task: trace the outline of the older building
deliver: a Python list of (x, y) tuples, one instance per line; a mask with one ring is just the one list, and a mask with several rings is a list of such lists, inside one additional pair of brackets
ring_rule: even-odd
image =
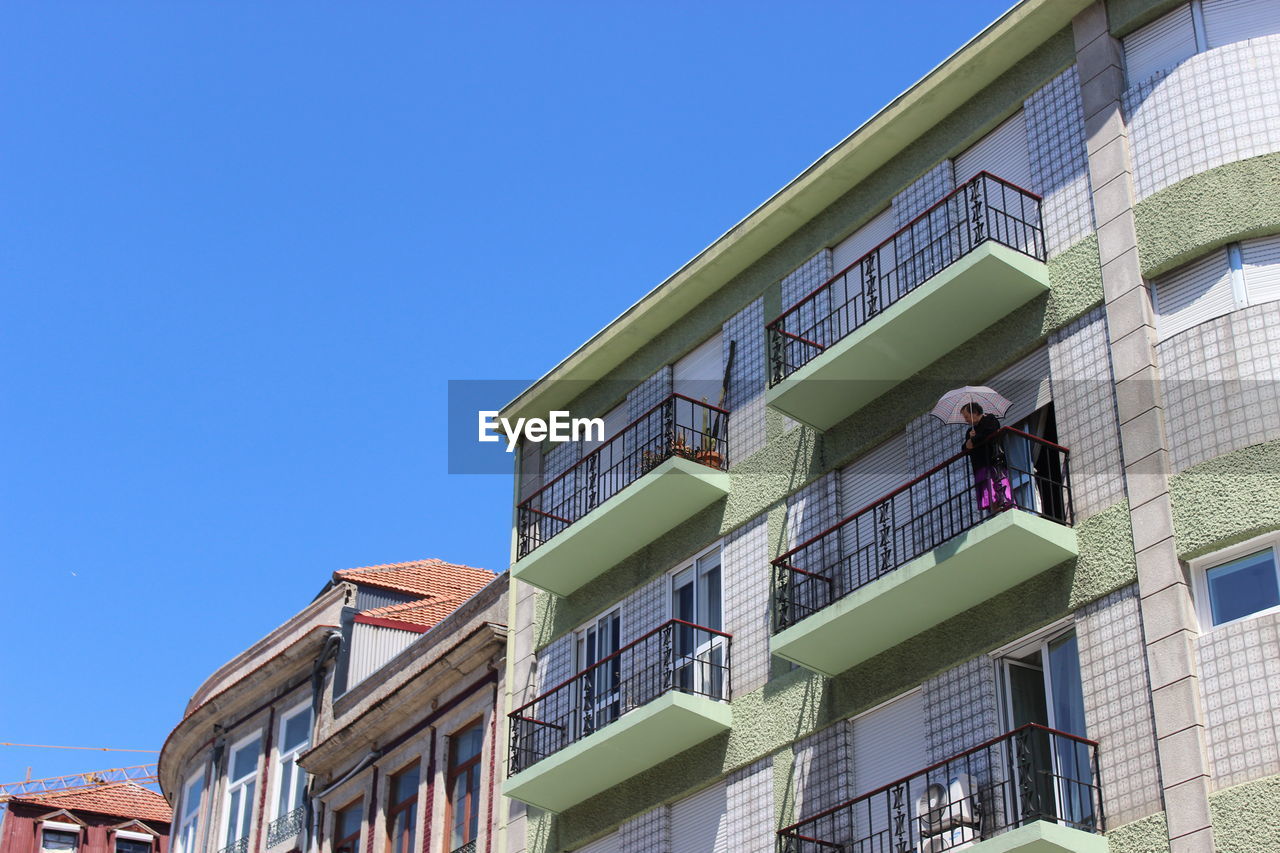
[(171, 815), (171, 808), (160, 794), (132, 782), (125, 781), (66, 791), (52, 791), (15, 796), (8, 801), (0, 838), (0, 849), (6, 853), (43, 853), (54, 851), (73, 853), (167, 853)]
[[(517, 464), (509, 665), (511, 850), (652, 853), (875, 851), (1256, 851), (1280, 849), (1279, 669), (1280, 601), (1280, 3), (1257, 0), (1024, 0), (964, 46), (860, 128), (509, 405), (503, 417), (603, 417), (603, 443), (525, 443)], [(943, 392), (966, 385), (994, 387), (1008, 401), (997, 443), (970, 454), (965, 431), (930, 414)]]
[[(449, 642), (456, 621), (449, 616), (482, 589), (487, 599), (504, 597), (505, 582), (486, 570), (432, 560), (338, 571), (310, 605), (210, 676), (189, 701), (184, 717), (166, 740), (159, 761), (160, 784), (174, 806), (174, 853), (318, 850), (323, 840), (324, 800), (315, 795), (330, 782), (309, 776), (306, 758), (313, 745), (334, 726), (335, 712), (341, 715), (384, 678), (383, 665), (413, 657), (409, 649)], [(409, 718), (419, 711), (405, 706), (396, 710)], [(463, 667), (464, 662), (450, 659), (452, 666)]]

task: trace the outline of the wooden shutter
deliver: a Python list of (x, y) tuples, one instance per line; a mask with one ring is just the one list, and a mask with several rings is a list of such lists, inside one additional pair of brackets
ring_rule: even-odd
[(710, 788), (673, 804), (671, 810), (672, 853), (728, 853), (727, 812), (727, 790), (724, 783), (717, 783)]
[(837, 271), (843, 270), (893, 235), (899, 229), (891, 206), (878, 214), (847, 238), (832, 249), (833, 269)]
[(1274, 0), (1203, 0), (1203, 13), (1206, 41), (1209, 49), (1261, 36), (1280, 33), (1280, 4)]
[(1225, 251), (1218, 251), (1200, 260), (1158, 278), (1154, 283), (1154, 303), (1158, 337), (1163, 340), (1215, 317), (1230, 313), (1234, 308), (1231, 276)]
[(673, 386), (675, 391), (696, 400), (706, 399), (711, 404), (718, 405), (723, 379), (722, 335), (717, 333), (676, 363), (673, 370)]
[(1022, 188), (1031, 189), (1032, 182), (1024, 112), (1020, 109), (1015, 115), (1008, 119), (956, 158), (954, 162), (956, 185), (964, 183), (981, 171), (987, 171)]
[(1190, 4), (1184, 4), (1124, 37), (1122, 41), (1128, 86), (1132, 87), (1146, 80), (1158, 72), (1169, 69), (1196, 53), (1197, 48)]
[(1241, 252), (1245, 284), (1248, 300), (1250, 305), (1280, 300), (1280, 234), (1256, 240), (1244, 241), (1241, 245)]

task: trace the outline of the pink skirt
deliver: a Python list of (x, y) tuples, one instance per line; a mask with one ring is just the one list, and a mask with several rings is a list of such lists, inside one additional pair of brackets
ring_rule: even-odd
[(975, 475), (975, 487), (980, 509), (996, 508), (1003, 509), (1014, 506), (1011, 485), (1006, 472), (992, 466), (979, 468)]

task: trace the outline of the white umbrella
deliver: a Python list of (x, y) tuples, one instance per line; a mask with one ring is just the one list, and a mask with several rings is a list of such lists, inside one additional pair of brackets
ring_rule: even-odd
[(967, 424), (960, 411), (966, 404), (975, 403), (986, 413), (992, 414), (999, 418), (1003, 416), (1012, 403), (994, 390), (985, 386), (966, 386), (948, 392), (942, 396), (931, 412), (931, 414), (947, 424)]

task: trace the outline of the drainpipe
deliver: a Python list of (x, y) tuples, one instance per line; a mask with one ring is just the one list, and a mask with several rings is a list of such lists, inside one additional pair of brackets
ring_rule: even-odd
[[(322, 700), (322, 694), (324, 679), (324, 662), (332, 655), (337, 653), (341, 646), (342, 640), (341, 632), (335, 629), (327, 632), (320, 652), (313, 664), (311, 676), (312, 690), (312, 736), (318, 730)], [(316, 807), (315, 795), (304, 799), (304, 811), (302, 833), (298, 849), (311, 851), (315, 840), (319, 837), (318, 828), (319, 813)], [(308, 780), (309, 788), (313, 780)]]

